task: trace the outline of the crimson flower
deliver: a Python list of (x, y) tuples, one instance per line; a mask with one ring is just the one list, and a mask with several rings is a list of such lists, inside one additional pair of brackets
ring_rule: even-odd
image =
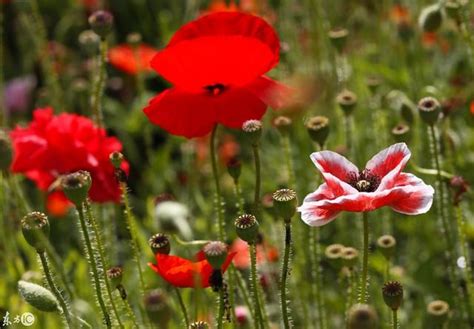
[[(89, 194), (91, 200), (97, 202), (120, 201), (121, 191), (114, 175), (114, 169), (109, 159), (109, 155), (115, 151), (121, 151), (122, 146), (119, 140), (114, 137), (108, 137), (104, 129), (96, 127), (89, 118), (74, 114), (64, 113), (54, 116), (52, 108), (36, 109), (33, 114), (33, 121), (26, 127), (17, 127), (10, 133), (14, 154), (11, 170), (16, 173), (22, 173), (27, 177), (35, 182), (39, 189), (46, 191), (57, 178), (61, 175), (81, 170), (86, 170), (90, 172), (93, 181)], [(128, 172), (128, 163), (124, 161), (121, 168)]]
[[(204, 254), (201, 250), (197, 255), (197, 260), (193, 261), (176, 256), (157, 253), (155, 256), (156, 264), (148, 263), (151, 269), (161, 276), (167, 282), (176, 287), (185, 288), (193, 288), (195, 287), (206, 288), (210, 286), (209, 280), (213, 272), (213, 268), (205, 258)], [(228, 255), (222, 267), (222, 272), (225, 272), (234, 257), (235, 253), (231, 252)]]
[(328, 151), (312, 153), (311, 158), (322, 175), (325, 181), (316, 191), (306, 196), (302, 205), (298, 209), (304, 222), (311, 226), (319, 226), (324, 225), (333, 220), (341, 211), (360, 212), (371, 211), (387, 205), (397, 212), (409, 215), (415, 215), (425, 213), (430, 209), (433, 201), (434, 189), (415, 176), (411, 174), (401, 172), (410, 158), (411, 154), (405, 143), (397, 143), (381, 151), (368, 162), (364, 170), (359, 171), (357, 167), (344, 157), (334, 152)]
[(126, 44), (122, 44), (114, 47), (109, 50), (108, 55), (109, 62), (115, 67), (120, 70), (126, 73), (131, 75), (135, 75), (141, 72), (147, 71), (151, 71), (150, 62), (154, 56), (157, 52), (157, 50), (145, 44), (138, 45), (136, 50), (130, 45)]
[(151, 62), (151, 67), (174, 86), (153, 97), (144, 111), (150, 121), (171, 133), (189, 138), (206, 135), (218, 123), (231, 128), (240, 129), (243, 123), (250, 119), (261, 119), (268, 105), (274, 108), (282, 107), (290, 92), (287, 87), (263, 75), (278, 64), (280, 46), (278, 38), (273, 28), (261, 18), (240, 12), (219, 12), (206, 15), (185, 25), (178, 30), (165, 48), (157, 53)]

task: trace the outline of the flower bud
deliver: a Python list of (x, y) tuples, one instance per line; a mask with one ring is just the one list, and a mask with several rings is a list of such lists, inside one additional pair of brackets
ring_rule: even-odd
[(410, 141), (411, 137), (411, 133), (410, 128), (409, 126), (402, 123), (397, 125), (393, 128), (391, 132), (393, 137), (396, 142), (404, 142), (406, 143)]
[(92, 30), (104, 40), (111, 31), (114, 19), (111, 13), (107, 11), (102, 10), (98, 10), (93, 13), (89, 16), (88, 21), (90, 25)]
[(281, 189), (274, 192), (273, 195), (274, 206), (277, 214), (285, 220), (285, 222), (289, 222), (293, 216), (296, 212), (297, 204), (297, 196), (295, 191), (291, 189)]
[(78, 40), (81, 48), (84, 53), (90, 56), (98, 53), (99, 49), (100, 42), (100, 38), (94, 31), (90, 30), (85, 30), (79, 34)]
[(109, 268), (106, 272), (106, 274), (110, 282), (111, 286), (115, 289), (121, 284), (123, 275), (123, 271), (122, 267), (118, 266), (117, 266)]
[(244, 122), (242, 126), (242, 130), (245, 132), (249, 139), (252, 145), (257, 145), (260, 141), (260, 140), (262, 133), (262, 122), (259, 120), (248, 120)]
[(380, 249), (381, 252), (387, 260), (391, 259), (395, 253), (396, 241), (394, 237), (390, 235), (384, 235), (380, 237), (379, 237), (377, 241), (377, 245)]
[(129, 33), (127, 36), (127, 43), (128, 43), (133, 47), (138, 47), (142, 41), (142, 37), (140, 33), (136, 32), (132, 32), (134, 33)]
[(433, 4), (422, 9), (421, 13), (418, 20), (419, 25), (421, 29), (425, 32), (434, 32), (440, 28), (442, 24), (443, 17), (440, 6), (437, 4)]
[(344, 247), (341, 253), (341, 257), (342, 259), (343, 265), (348, 267), (351, 268), (357, 265), (359, 254), (358, 250), (352, 247)]
[(172, 314), (170, 307), (167, 300), (167, 297), (163, 291), (159, 289), (154, 289), (145, 294), (144, 300), (144, 304), (146, 312), (151, 321), (156, 324), (158, 328), (167, 328)]
[(328, 246), (327, 246), (324, 253), (330, 264), (338, 268), (341, 266), (343, 252), (345, 248), (342, 244), (332, 244)]
[(226, 244), (220, 241), (210, 241), (203, 247), (203, 251), (207, 260), (213, 268), (220, 271), (220, 270), (224, 263), (227, 257), (227, 253), (228, 249)]
[(455, 176), (450, 179), (450, 180), (449, 184), (453, 192), (453, 205), (458, 206), (463, 196), (469, 189), (469, 184), (463, 177), (459, 176)]
[(124, 161), (124, 157), (122, 153), (117, 151), (113, 152), (109, 155), (109, 158), (114, 168), (118, 169), (120, 168), (123, 161)]
[(258, 236), (259, 224), (255, 217), (250, 214), (244, 214), (240, 216), (235, 220), (236, 233), (240, 239), (245, 241), (250, 244), (255, 243), (257, 236)]
[(449, 305), (447, 302), (440, 300), (437, 300), (430, 302), (427, 307), (427, 311), (430, 321), (434, 324), (439, 325), (437, 326), (444, 324), (448, 318), (450, 309)]
[(76, 207), (80, 207), (86, 199), (92, 183), (91, 175), (86, 171), (81, 170), (76, 172), (66, 175), (61, 178), (61, 183), (62, 189), (68, 199), (76, 205)]
[(336, 49), (339, 53), (343, 52), (346, 46), (348, 37), (348, 30), (341, 28), (336, 28), (329, 31), (328, 34), (332, 44)]
[(326, 116), (314, 116), (307, 121), (305, 125), (309, 135), (311, 139), (321, 147), (323, 147), (326, 141), (330, 131), (329, 120)]
[(28, 214), (22, 218), (21, 223), (21, 227), (23, 235), (28, 244), (37, 250), (37, 252), (44, 252), (46, 243), (50, 233), (50, 229), (49, 222), (47, 216), (43, 213), (34, 211)]
[(166, 255), (170, 253), (170, 243), (169, 239), (167, 235), (161, 233), (157, 233), (150, 238), (148, 242), (153, 254), (166, 254)]
[(420, 100), (418, 104), (418, 109), (422, 120), (429, 125), (434, 125), (437, 121), (441, 110), (441, 106), (438, 100), (432, 97), (425, 97)]
[(241, 163), (238, 158), (234, 157), (233, 156), (226, 164), (227, 170), (229, 174), (234, 180), (234, 181), (238, 181), (239, 178), (241, 173)]
[(347, 115), (351, 115), (353, 112), (356, 106), (357, 102), (357, 98), (356, 94), (348, 90), (344, 90), (338, 94), (336, 98), (336, 101), (346, 116)]
[(251, 319), (249, 310), (247, 306), (244, 306), (240, 305), (235, 307), (235, 316), (237, 324), (242, 327), (247, 325), (250, 323), (250, 319)]
[(290, 129), (292, 124), (292, 120), (288, 117), (284, 116), (277, 116), (273, 121), (273, 125), (278, 129), (281, 134), (286, 134), (288, 133)]
[(198, 321), (190, 324), (189, 329), (208, 329), (210, 328), (208, 323), (204, 321)]
[(383, 298), (386, 305), (390, 308), (395, 311), (399, 309), (403, 300), (403, 287), (400, 282), (396, 281), (389, 281), (384, 284), (382, 290)]
[(56, 298), (51, 291), (39, 285), (25, 281), (21, 280), (18, 283), (18, 289), (21, 296), (26, 302), (34, 307), (39, 310), (45, 312), (53, 312), (58, 311), (58, 302)]
[(350, 308), (348, 316), (348, 329), (373, 329), (377, 328), (378, 321), (378, 317), (374, 309), (370, 305), (364, 304), (356, 304)]

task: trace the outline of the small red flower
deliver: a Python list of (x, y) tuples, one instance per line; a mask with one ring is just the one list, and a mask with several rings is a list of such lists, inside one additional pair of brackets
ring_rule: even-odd
[[(236, 253), (233, 262), (234, 266), (239, 269), (248, 269), (250, 266), (250, 262), (249, 245), (244, 241), (238, 238), (237, 238), (230, 247), (230, 251)], [(256, 255), (257, 264), (268, 262), (274, 262), (278, 260), (279, 256), (278, 250), (274, 247), (265, 243), (266, 244), (257, 244)]]
[[(202, 251), (197, 254), (197, 260), (193, 262), (193, 261), (176, 256), (157, 253), (155, 256), (156, 264), (148, 263), (152, 270), (158, 274), (166, 281), (175, 287), (186, 288), (192, 288), (197, 287), (206, 288), (210, 286), (209, 280), (213, 271), (212, 267), (206, 259)], [(222, 272), (225, 272), (232, 260), (235, 254), (231, 252), (228, 255), (222, 267)]]
[(303, 221), (310, 226), (321, 226), (333, 220), (341, 211), (362, 212), (371, 211), (387, 205), (399, 213), (410, 215), (426, 213), (431, 207), (433, 199), (434, 189), (415, 176), (411, 174), (401, 172), (410, 158), (411, 154), (405, 143), (397, 143), (380, 152), (369, 161), (363, 171), (359, 171), (357, 167), (344, 157), (334, 152), (328, 151), (312, 153), (311, 158), (323, 176), (325, 181), (316, 191), (308, 195), (304, 200), (303, 205), (299, 207)]
[[(10, 133), (14, 154), (11, 170), (16, 173), (22, 173), (37, 184), (38, 188), (44, 191), (48, 190), (50, 186), (60, 175), (69, 173), (79, 170), (86, 170), (90, 172), (93, 181), (89, 196), (94, 202), (120, 201), (121, 191), (114, 175), (114, 169), (109, 159), (109, 155), (115, 151), (121, 151), (122, 146), (119, 140), (114, 137), (108, 137), (104, 129), (96, 127), (90, 119), (79, 115), (64, 113), (54, 116), (51, 108), (36, 109), (33, 114), (33, 121), (26, 127), (17, 127)], [(128, 172), (128, 164), (125, 160), (122, 165), (122, 169)]]
[(152, 69), (150, 65), (150, 62), (157, 52), (157, 50), (145, 44), (139, 45), (136, 50), (130, 45), (126, 44), (122, 44), (117, 46), (110, 49), (108, 54), (109, 62), (118, 69), (126, 73), (131, 75), (135, 75), (140, 72), (151, 71)]
[(263, 75), (278, 64), (280, 47), (279, 40), (273, 28), (261, 18), (240, 12), (219, 12), (206, 15), (185, 25), (178, 30), (165, 48), (157, 53), (151, 62), (151, 66), (163, 77), (174, 85), (153, 98), (144, 110), (150, 121), (171, 133), (189, 138), (206, 135), (217, 122), (231, 128), (240, 129), (244, 121), (251, 119), (260, 119), (266, 111), (267, 106), (277, 108), (282, 106), (289, 94), (289, 88)]

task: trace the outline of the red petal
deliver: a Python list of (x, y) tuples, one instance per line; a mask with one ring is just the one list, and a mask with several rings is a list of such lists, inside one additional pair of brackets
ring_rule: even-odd
[(357, 193), (357, 190), (347, 183), (345, 181), (350, 173), (358, 173), (359, 171), (357, 167), (343, 156), (331, 151), (322, 151), (318, 152), (312, 153), (310, 157), (318, 169), (322, 174), (329, 188), (332, 189), (335, 195), (350, 194)]
[(425, 213), (430, 209), (433, 201), (434, 189), (430, 186), (425, 184), (422, 180), (415, 176), (411, 174), (401, 173), (398, 178), (397, 177), (396, 186), (408, 186), (412, 188), (412, 193), (406, 198), (402, 198), (397, 200), (390, 205), (392, 209), (398, 212), (409, 215), (415, 215)]
[(139, 45), (136, 51), (128, 44), (123, 44), (117, 46), (110, 49), (108, 53), (109, 62), (114, 66), (119, 69), (129, 74), (136, 74), (141, 71), (151, 70), (150, 62), (156, 54), (157, 50), (145, 44)]
[(314, 192), (305, 197), (302, 206), (298, 208), (298, 211), (301, 212), (301, 217), (303, 221), (307, 224), (311, 226), (320, 226), (324, 225), (328, 223), (336, 218), (340, 211), (333, 211), (325, 209), (320, 208), (320, 203), (317, 201), (328, 199), (334, 199), (336, 196), (326, 183), (324, 183)]
[(56, 192), (49, 193), (47, 197), (46, 206), (48, 213), (54, 216), (61, 217), (66, 215), (68, 211), (73, 205), (61, 191), (54, 191)]
[(261, 76), (245, 87), (246, 89), (250, 91), (267, 105), (275, 109), (278, 109), (287, 106), (290, 102), (293, 94), (293, 90), (287, 86), (283, 84), (269, 78), (265, 76)]
[(244, 122), (251, 119), (261, 119), (265, 112), (267, 107), (264, 103), (251, 93), (244, 89), (232, 89), (225, 91), (222, 95), (215, 97), (216, 105), (217, 121), (228, 127), (236, 129), (241, 129)]

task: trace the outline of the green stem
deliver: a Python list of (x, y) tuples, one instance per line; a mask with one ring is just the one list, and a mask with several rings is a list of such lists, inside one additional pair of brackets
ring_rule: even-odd
[(117, 290), (119, 291), (120, 296), (122, 300), (128, 316), (131, 321), (132, 321), (133, 325), (135, 328), (139, 328), (138, 322), (136, 317), (127, 298), (127, 293), (123, 285), (119, 284), (116, 289)]
[(225, 305), (224, 304), (224, 289), (222, 286), (219, 291), (218, 304), (218, 308), (217, 327), (218, 329), (222, 329), (223, 328), (224, 312)]
[(217, 212), (217, 216), (218, 236), (219, 240), (224, 241), (225, 239), (224, 223), (223, 214), (223, 208), (221, 191), (219, 181), (219, 176), (217, 163), (216, 150), (215, 146), (216, 142), (216, 134), (218, 126), (216, 124), (213, 129), (211, 134), (210, 145), (210, 153), (212, 166), (212, 170), (215, 184), (215, 211)]
[(178, 288), (176, 287), (174, 287), (178, 300), (183, 316), (186, 327), (187, 328), (189, 328), (189, 319), (187, 310), (185, 305), (181, 294)]
[(106, 39), (102, 39), (100, 43), (100, 53), (98, 59), (98, 67), (99, 73), (96, 84), (94, 90), (93, 102), (92, 106), (94, 118), (94, 120), (98, 127), (103, 127), (103, 121), (102, 104), (101, 104), (104, 87), (106, 76), (106, 71), (105, 67), (107, 56), (107, 43)]
[(392, 310), (392, 323), (393, 329), (397, 329), (398, 327), (398, 311), (396, 310)]
[(248, 308), (253, 319), (255, 319), (254, 308), (253, 310), (251, 299), (248, 293), (248, 289), (244, 280), (240, 272), (233, 267), (231, 264), (230, 271), (235, 275), (237, 286), (241, 294), (244, 301)]
[(256, 244), (252, 242), (249, 246), (250, 248), (251, 270), (251, 276), (252, 292), (255, 312), (254, 310), (254, 328), (258, 329), (259, 328), (264, 328), (262, 317), (260, 301), (259, 298), (258, 287), (256, 263)]
[(283, 135), (283, 144), (284, 148), (286, 165), (287, 169), (288, 177), (288, 187), (290, 187), (295, 188), (296, 184), (296, 179), (294, 173), (294, 168), (292, 158), (291, 145), (289, 136), (288, 132)]
[(43, 269), (47, 282), (52, 292), (58, 301), (60, 305), (63, 312), (64, 317), (69, 328), (73, 328), (74, 327), (68, 307), (64, 298), (58, 289), (52, 277), (45, 252), (38, 252), (38, 253)]
[(234, 185), (236, 201), (236, 205), (239, 211), (239, 215), (242, 215), (244, 212), (244, 202), (242, 197), (242, 193), (240, 185), (239, 180), (234, 180)]
[(347, 150), (347, 154), (349, 154), (350, 158), (353, 158), (353, 145), (352, 140), (353, 136), (352, 131), (352, 116), (350, 115), (344, 115), (344, 125), (345, 139)]
[(368, 256), (369, 250), (368, 246), (369, 242), (369, 230), (368, 217), (367, 212), (363, 212), (363, 256), (362, 273), (360, 282), (359, 289), (358, 303), (363, 304), (367, 302), (367, 289), (368, 283), (367, 279), (368, 269)]
[(255, 169), (255, 184), (254, 205), (254, 211), (257, 218), (260, 218), (260, 207), (261, 175), (261, 165), (259, 149), (259, 145), (257, 144), (253, 144), (252, 147), (254, 157)]
[(289, 310), (287, 298), (287, 281), (289, 268), (290, 254), (291, 246), (292, 242), (291, 231), (291, 225), (290, 220), (285, 220), (285, 239), (284, 256), (281, 275), (280, 296), (280, 300), (282, 311), (282, 316), (283, 320), (284, 328), (287, 329), (291, 328), (290, 321)]
[(346, 315), (346, 324), (348, 320), (348, 315), (350, 307), (353, 305), (354, 282), (354, 276), (353, 269), (349, 267), (348, 272), (347, 278), (348, 282), (347, 291), (347, 296), (348, 296), (345, 308), (346, 308), (345, 317)]
[(310, 251), (311, 273), (311, 296), (316, 300), (318, 313), (318, 320), (319, 328), (322, 329), (326, 328), (323, 301), (321, 293), (321, 273), (319, 265), (320, 260), (319, 229), (310, 229), (309, 234)]
[(99, 275), (94, 253), (92, 247), (90, 238), (85, 219), (83, 206), (81, 205), (76, 209), (78, 210), (80, 223), (83, 234), (89, 261), (91, 265), (92, 269), (93, 278), (96, 294), (104, 319), (107, 328), (112, 328), (110, 317), (107, 311), (103, 298)]

